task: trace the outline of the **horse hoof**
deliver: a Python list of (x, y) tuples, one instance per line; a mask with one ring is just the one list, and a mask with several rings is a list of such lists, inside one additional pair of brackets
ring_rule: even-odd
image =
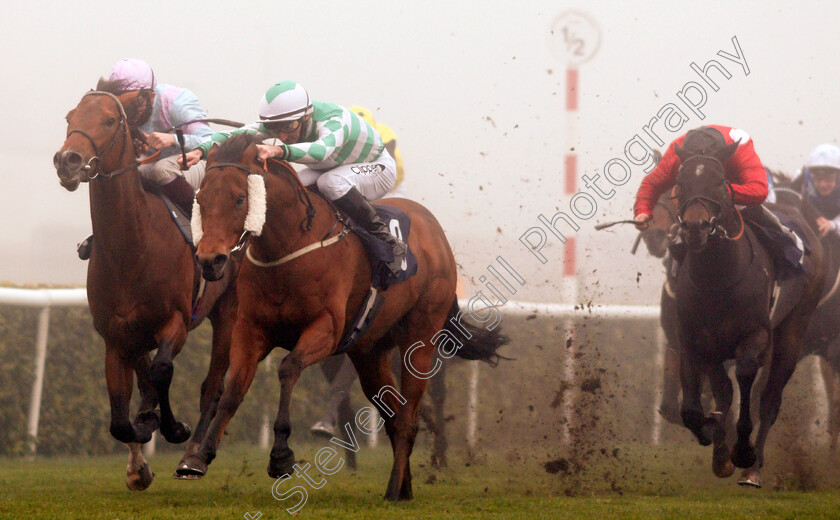
[(149, 464), (144, 462), (136, 471), (131, 471), (130, 465), (127, 469), (126, 478), (126, 484), (129, 490), (134, 491), (142, 491), (148, 488), (153, 481), (155, 476), (150, 467)]
[(740, 447), (736, 444), (731, 460), (736, 467), (741, 468), (750, 468), (755, 464), (757, 457), (754, 449), (750, 446), (739, 448)]
[(761, 482), (759, 470), (747, 469), (743, 471), (737, 485), (759, 488), (761, 488)]
[(168, 442), (174, 444), (179, 444), (188, 440), (191, 435), (191, 429), (187, 424), (180, 422), (175, 422), (171, 428), (161, 426), (161, 433)]
[(276, 455), (272, 452), (267, 469), (268, 475), (272, 478), (279, 478), (285, 475), (292, 475), (294, 472), (295, 457), (293, 451), (289, 448), (285, 448)]
[(192, 456), (185, 457), (178, 465), (175, 471), (175, 478), (187, 480), (194, 480), (199, 479), (205, 475), (209, 465), (196, 455), (190, 455)]
[(713, 472), (716, 477), (721, 478), (727, 478), (731, 476), (735, 470), (735, 466), (730, 460), (726, 460), (721, 463), (713, 463)]
[(160, 416), (158, 411), (154, 410), (149, 410), (140, 413), (136, 416), (133, 424), (136, 434), (136, 442), (144, 444), (150, 441), (154, 432), (157, 430), (160, 424)]

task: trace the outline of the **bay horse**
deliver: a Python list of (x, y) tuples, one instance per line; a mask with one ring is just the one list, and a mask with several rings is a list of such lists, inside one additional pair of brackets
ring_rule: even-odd
[[(257, 137), (240, 133), (209, 151), (207, 174), (197, 195), (194, 225), (202, 235), (195, 255), (206, 279), (216, 279), (255, 221), (265, 222), (261, 230), (251, 236), (237, 281), (238, 309), (232, 338), (229, 373), (216, 415), (198, 451), (186, 459), (175, 471), (202, 476), (215, 456), (222, 433), (242, 401), (254, 377), (258, 364), (276, 345), (289, 351), (278, 368), (281, 393), (268, 469), (273, 479), (294, 473), (295, 457), (287, 442), (291, 432), (290, 405), (292, 390), (303, 369), (337, 352), (337, 345), (352, 324), (371, 286), (371, 268), (362, 243), (322, 196), (309, 196), (288, 163), (256, 164)], [(367, 398), (380, 408), (395, 458), (384, 498), (395, 501), (412, 498), (410, 458), (418, 428), (418, 407), (432, 369), (432, 358), (436, 344), (451, 355), (495, 363), (499, 357), (495, 351), (508, 341), (494, 326), (480, 327), (463, 321), (456, 297), (456, 263), (442, 228), (432, 214), (418, 203), (404, 199), (387, 199), (377, 202), (404, 210), (411, 218), (411, 232), (407, 242), (417, 258), (417, 273), (404, 282), (396, 283), (382, 292), (385, 301), (365, 334), (348, 351)], [(395, 389), (389, 356), (396, 345), (404, 362), (399, 392)], [(468, 340), (462, 343), (453, 330), (458, 327)], [(264, 203), (257, 194), (264, 190)]]
[[(180, 444), (190, 437), (190, 427), (174, 418), (169, 398), (169, 389), (173, 374), (173, 360), (184, 344), (188, 331), (208, 316), (213, 326), (213, 344), (210, 368), (201, 388), (200, 404), (202, 415), (187, 451), (194, 449), (201, 440), (211, 415), (211, 409), (221, 392), (235, 312), (235, 267), (232, 263), (217, 282), (207, 284), (197, 306), (193, 309), (193, 299), (204, 284), (194, 260), (192, 246), (185, 241), (161, 199), (143, 189), (133, 138), (152, 102), (149, 91), (120, 92), (102, 79), (97, 90), (86, 93), (76, 107), (67, 114), (67, 135), (64, 143), (53, 159), (61, 185), (72, 193), (83, 182), (89, 183), (91, 222), (96, 239), (88, 265), (87, 294), (94, 326), (105, 342), (105, 372), (111, 408), (110, 432), (114, 438), (128, 445), (130, 451), (126, 482), (130, 490), (144, 490), (151, 484), (154, 476), (140, 449), (158, 428), (167, 441)], [(142, 400), (133, 425), (129, 417), (135, 373)], [(150, 352), (156, 349), (156, 355), (151, 360)]]
[[(676, 279), (675, 293), (683, 354), (679, 363), (683, 395), (681, 414), (685, 426), (694, 433), (701, 445), (713, 444), (713, 473), (722, 478), (731, 475), (736, 467), (744, 469), (738, 484), (761, 487), (760, 470), (764, 461), (763, 450), (768, 433), (778, 414), (783, 391), (800, 357), (800, 347), (821, 293), (824, 276), (822, 247), (800, 214), (788, 206), (778, 206), (792, 219), (801, 224), (812, 250), (804, 259), (805, 272), (783, 283), (777, 301), (778, 310), (771, 315), (771, 304), (777, 272), (773, 261), (733, 203), (723, 166), (738, 146), (736, 142), (711, 155), (690, 155), (678, 146), (676, 151), (682, 162), (676, 181), (678, 192), (680, 232), (687, 246), (687, 253)], [(734, 358), (740, 397), (740, 409), (737, 425), (737, 439), (731, 452), (727, 444), (724, 425), (732, 400), (732, 385), (722, 363)], [(761, 395), (759, 410), (760, 423), (754, 446), (750, 438), (753, 428), (750, 412), (752, 386), (761, 365), (766, 365), (767, 380)], [(702, 375), (708, 376), (716, 398), (716, 411), (706, 417), (700, 402)]]

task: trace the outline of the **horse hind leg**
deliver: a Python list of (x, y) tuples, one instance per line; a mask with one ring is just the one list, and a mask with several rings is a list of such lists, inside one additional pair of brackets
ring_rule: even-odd
[(832, 455), (836, 455), (837, 451), (837, 446), (838, 434), (840, 434), (840, 381), (838, 381), (838, 374), (827, 360), (821, 356), (819, 362), (827, 399), (828, 415), (828, 424), (829, 446)]
[(174, 370), (173, 359), (181, 349), (186, 339), (186, 326), (178, 315), (172, 317), (168, 323), (161, 331), (160, 335), (163, 339), (159, 341), (157, 353), (150, 367), (150, 380), (158, 394), (161, 417), (160, 432), (168, 442), (176, 444), (182, 443), (189, 439), (191, 432), (187, 424), (176, 421), (170, 404), (169, 392)]
[(151, 360), (148, 353), (144, 353), (135, 361), (135, 373), (137, 377), (137, 382), (141, 397), (141, 401), (139, 409), (133, 423), (137, 438), (137, 442), (143, 444), (150, 441), (154, 432), (157, 430), (160, 424), (160, 414), (156, 409), (159, 400), (158, 395), (156, 390), (150, 381), (150, 368)]
[[(388, 341), (380, 340), (369, 353), (363, 354), (356, 352), (349, 354), (359, 374), (359, 378), (363, 391), (370, 402), (378, 408), (394, 453), (394, 462), (384, 498), (388, 500), (396, 501), (401, 499), (400, 492), (403, 484), (404, 470), (404, 461), (398, 465), (395, 421), (396, 410), (400, 410), (406, 401), (396, 389), (394, 377), (390, 367), (390, 354)], [(377, 431), (381, 428), (381, 422), (379, 428), (370, 428)]]
[(744, 470), (738, 484), (748, 486), (761, 487), (760, 471), (764, 461), (764, 449), (769, 430), (777, 419), (781, 404), (783, 390), (795, 370), (798, 359), (798, 351), (799, 341), (807, 325), (807, 321), (803, 319), (791, 322), (781, 328), (777, 336), (778, 340), (772, 354), (766, 383), (761, 396), (760, 409), (760, 423), (756, 438), (755, 449), (756, 457), (754, 462)]

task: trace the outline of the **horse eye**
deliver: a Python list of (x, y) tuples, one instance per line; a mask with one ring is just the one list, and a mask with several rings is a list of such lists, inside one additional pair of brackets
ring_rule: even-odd
[(240, 194), (236, 199), (235, 204), (237, 205), (235, 206), (240, 206), (244, 203), (245, 199), (245, 195)]
[(115, 118), (111, 117), (106, 120), (105, 123), (108, 126), (112, 126), (115, 124), (116, 120)]

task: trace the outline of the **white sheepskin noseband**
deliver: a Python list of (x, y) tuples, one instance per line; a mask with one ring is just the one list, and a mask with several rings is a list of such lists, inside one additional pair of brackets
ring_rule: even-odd
[[(266, 201), (266, 192), (264, 176), (256, 174), (248, 175), (248, 212), (245, 219), (244, 226), (244, 230), (249, 232), (255, 236), (260, 236), (266, 219), (267, 204)], [(197, 246), (203, 235), (203, 228), (200, 208), (197, 199), (194, 200), (191, 221), (191, 226), (193, 238), (193, 244)]]

